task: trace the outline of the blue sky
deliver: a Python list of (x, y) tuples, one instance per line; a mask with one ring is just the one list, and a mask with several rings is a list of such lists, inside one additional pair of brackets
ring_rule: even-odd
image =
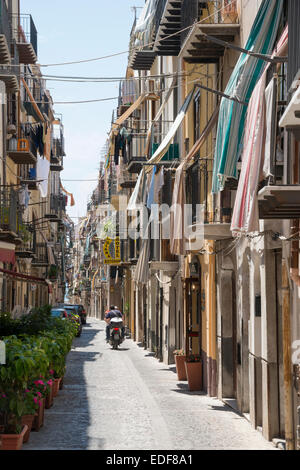
[[(40, 64), (60, 63), (97, 57), (128, 50), (129, 37), (134, 17), (133, 6), (141, 7), (145, 4), (144, 0), (62, 0), (53, 0), (49, 3), (41, 0), (21, 0), (21, 13), (31, 13), (38, 32), (38, 60)], [(101, 149), (105, 141), (110, 127), (112, 112), (117, 105), (117, 100), (100, 103), (69, 105), (55, 105), (55, 112), (63, 114), (63, 122), (65, 127), (66, 157), (64, 161), (64, 170), (61, 175), (62, 180), (73, 179), (97, 179)], [(76, 83), (48, 81), (47, 86), (55, 101), (74, 101), (106, 98), (118, 96), (118, 83)], [(113, 58), (82, 64), (41, 68), (43, 73), (51, 75), (86, 76), (96, 77), (109, 76), (121, 77), (125, 75), (127, 63), (127, 54)], [(71, 182), (63, 182), (65, 188), (74, 194), (76, 206), (68, 211), (70, 216), (75, 217), (85, 215), (87, 199), (96, 183), (90, 182), (79, 183)]]

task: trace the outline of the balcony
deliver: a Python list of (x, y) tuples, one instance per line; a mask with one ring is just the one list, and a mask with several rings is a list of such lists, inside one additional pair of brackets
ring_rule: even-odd
[(8, 11), (5, 0), (1, 0), (0, 3), (0, 64), (10, 64), (10, 57), (11, 59), (10, 53), (11, 35), (11, 31)]
[(19, 54), (20, 63), (27, 65), (30, 64), (35, 64), (37, 61), (37, 31), (31, 15), (25, 14), (19, 15), (12, 15), (12, 26), (14, 38), (15, 38)]
[(196, 22), (203, 21), (201, 24), (196, 24), (191, 28), (182, 32), (181, 39), (181, 49), (180, 56), (189, 63), (218, 63), (219, 59), (224, 55), (225, 47), (211, 41), (206, 37), (208, 35), (227, 42), (234, 42), (236, 36), (239, 35), (240, 29), (238, 22), (237, 8), (235, 3), (231, 4), (224, 0), (212, 0), (204, 2), (197, 0), (182, 0), (182, 29), (192, 25)]
[(18, 67), (19, 63), (18, 54), (16, 46), (12, 47), (12, 48), (14, 52), (14, 57), (11, 58), (10, 63), (12, 66), (6, 66), (4, 61), (4, 65), (0, 65), (0, 80), (4, 82), (5, 84), (7, 93), (17, 93), (19, 90), (19, 69)]
[(295, 219), (300, 218), (300, 185), (281, 185), (276, 186), (266, 186), (258, 192), (259, 214), (259, 218), (264, 220), (271, 219)]
[(50, 198), (50, 204), (49, 211), (45, 216), (45, 218), (49, 220), (51, 222), (61, 223), (62, 221), (64, 211), (65, 213), (66, 204), (66, 200), (64, 196), (62, 195), (56, 195), (52, 194)]
[(66, 156), (64, 148), (64, 139), (62, 135), (61, 137), (57, 137), (52, 139), (52, 149), (51, 147), (52, 153), (51, 158), (57, 158)]
[(63, 159), (62, 157), (60, 158), (51, 158), (50, 165), (50, 171), (55, 172), (60, 172), (64, 170), (63, 165)]
[(138, 173), (142, 170), (142, 165), (147, 159), (145, 155), (146, 141), (146, 133), (138, 133), (133, 135), (132, 141), (131, 143), (128, 158), (128, 165), (127, 169), (129, 173)]
[[(139, 21), (135, 20), (131, 33), (129, 51), (130, 49), (128, 66), (134, 70), (150, 70), (157, 55), (153, 50), (153, 46), (147, 46), (155, 40), (155, 5), (153, 1), (152, 6), (153, 10), (148, 12), (147, 16), (148, 20), (141, 29)], [(149, 0), (145, 4), (141, 17), (146, 14), (146, 12), (151, 3)]]
[(0, 240), (5, 242), (12, 243), (18, 245), (22, 243), (21, 232), (22, 234), (22, 214), (21, 210), (19, 206), (18, 197), (18, 193), (13, 190), (8, 191), (0, 191)]
[[(182, 3), (181, 1), (167, 0), (159, 0), (156, 9), (156, 41), (158, 41), (153, 50), (160, 56), (178, 56), (181, 48), (181, 40), (180, 33), (177, 35), (175, 34), (181, 30), (181, 9)], [(167, 37), (173, 34), (175, 35), (172, 37)]]
[(20, 228), (20, 232), (22, 236), (22, 243), (18, 248), (16, 251), (16, 257), (20, 259), (31, 259), (35, 258), (36, 246), (36, 231), (35, 233), (33, 226), (30, 227), (23, 225)]
[(7, 153), (8, 157), (16, 164), (21, 165), (25, 164), (27, 165), (36, 164), (37, 160), (37, 150), (35, 145), (33, 141), (30, 137), (25, 137), (27, 138), (22, 138), (18, 139), (12, 138), (9, 142)]
[(47, 246), (45, 242), (41, 243), (37, 243), (35, 249), (35, 256), (33, 261), (32, 262), (32, 266), (35, 267), (48, 267), (49, 263)]

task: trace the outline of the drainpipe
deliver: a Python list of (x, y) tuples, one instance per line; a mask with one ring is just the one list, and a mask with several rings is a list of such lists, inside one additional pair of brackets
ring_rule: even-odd
[[(283, 326), (283, 357), (284, 379), (285, 422), (285, 430), (286, 446), (287, 450), (295, 450), (294, 430), (293, 411), (293, 379), (291, 353), (291, 321), (290, 290), (287, 263), (283, 256), (282, 273), (282, 300), (283, 304), (282, 308), (283, 318), (282, 316)], [(299, 241), (293, 241), (292, 244), (291, 263), (290, 276), (293, 282), (298, 286), (300, 286), (299, 266)], [(299, 184), (299, 165), (298, 161), (299, 149), (299, 143), (295, 141), (295, 153), (293, 173), (294, 173), (293, 184)], [(299, 237), (299, 220), (295, 219), (293, 222), (291, 229), (292, 233)]]
[(282, 263), (282, 321), (283, 343), (283, 361), (284, 383), (284, 394), (285, 416), (285, 430), (286, 450), (294, 450), (294, 437), (293, 414), (293, 391), (292, 374), (291, 351), (291, 331), (290, 308), (290, 293), (289, 280), (287, 266), (287, 261), (283, 256)]

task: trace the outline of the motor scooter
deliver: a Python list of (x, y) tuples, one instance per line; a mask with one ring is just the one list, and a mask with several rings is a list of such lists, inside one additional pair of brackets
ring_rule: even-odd
[(109, 343), (112, 347), (113, 349), (117, 349), (119, 345), (123, 343), (124, 339), (122, 330), (123, 328), (123, 320), (120, 318), (112, 318), (110, 322), (110, 328)]

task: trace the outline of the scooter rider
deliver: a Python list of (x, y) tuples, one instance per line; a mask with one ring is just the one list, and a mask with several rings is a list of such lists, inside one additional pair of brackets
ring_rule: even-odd
[(115, 317), (123, 318), (123, 317), (122, 313), (118, 310), (115, 309), (115, 306), (110, 306), (110, 310), (109, 311), (105, 316), (105, 320), (107, 324), (106, 329), (106, 342), (109, 342), (110, 332), (110, 322), (112, 318), (117, 318)]

